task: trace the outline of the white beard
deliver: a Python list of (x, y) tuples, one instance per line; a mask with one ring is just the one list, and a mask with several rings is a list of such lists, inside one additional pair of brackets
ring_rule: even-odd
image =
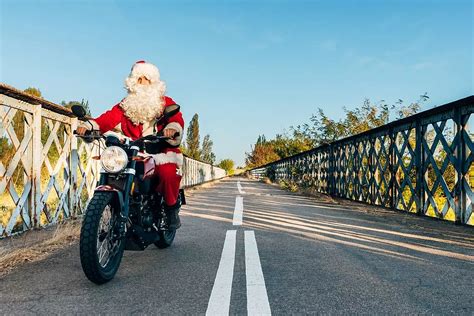
[(158, 117), (162, 114), (164, 107), (164, 98), (165, 88), (164, 83), (160, 82), (149, 85), (141, 85), (137, 83), (129, 86), (130, 82), (126, 82), (129, 93), (127, 97), (121, 102), (121, 107), (123, 110), (125, 115), (136, 125), (142, 124), (146, 122), (149, 122)]

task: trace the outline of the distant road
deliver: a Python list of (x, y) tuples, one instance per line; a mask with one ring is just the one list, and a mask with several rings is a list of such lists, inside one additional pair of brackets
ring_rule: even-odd
[(207, 189), (201, 189), (191, 195), (181, 213), (183, 224), (172, 248), (159, 250), (153, 246), (142, 252), (126, 252), (116, 279), (105, 285), (97, 286), (86, 279), (81, 270), (77, 245), (61, 250), (45, 260), (23, 266), (0, 280), (0, 314), (202, 314), (314, 314), (445, 314), (474, 315), (474, 229), (384, 210), (379, 211), (346, 201), (339, 205), (286, 192), (273, 186), (241, 178), (229, 178)]

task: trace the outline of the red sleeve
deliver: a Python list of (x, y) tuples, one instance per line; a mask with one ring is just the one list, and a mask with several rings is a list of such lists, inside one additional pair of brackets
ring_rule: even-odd
[[(184, 120), (181, 111), (180, 111), (174, 115), (167, 120), (168, 123), (174, 122), (178, 123), (184, 130)], [(177, 104), (172, 98), (165, 96), (165, 106), (167, 106)]]
[(111, 130), (117, 126), (121, 121), (121, 120), (123, 113), (122, 109), (120, 108), (119, 104), (116, 104), (112, 109), (107, 111), (98, 117), (94, 120), (98, 125), (101, 132), (102, 133), (104, 133)]

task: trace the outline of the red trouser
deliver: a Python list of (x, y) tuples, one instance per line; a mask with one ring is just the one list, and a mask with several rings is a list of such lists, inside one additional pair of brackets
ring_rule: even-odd
[(179, 193), (180, 182), (182, 176), (177, 173), (178, 168), (176, 163), (166, 163), (165, 164), (157, 165), (155, 167), (155, 174), (158, 178), (158, 183), (155, 190), (163, 196), (167, 206), (172, 206), (176, 204)]

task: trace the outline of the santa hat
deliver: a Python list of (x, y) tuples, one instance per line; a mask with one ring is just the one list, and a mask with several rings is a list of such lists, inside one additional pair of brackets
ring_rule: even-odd
[(143, 60), (139, 60), (141, 61), (138, 61), (132, 66), (131, 71), (129, 77), (140, 78), (138, 77), (144, 76), (153, 83), (155, 83), (159, 81), (160, 80), (160, 76), (159, 69), (154, 65)]

